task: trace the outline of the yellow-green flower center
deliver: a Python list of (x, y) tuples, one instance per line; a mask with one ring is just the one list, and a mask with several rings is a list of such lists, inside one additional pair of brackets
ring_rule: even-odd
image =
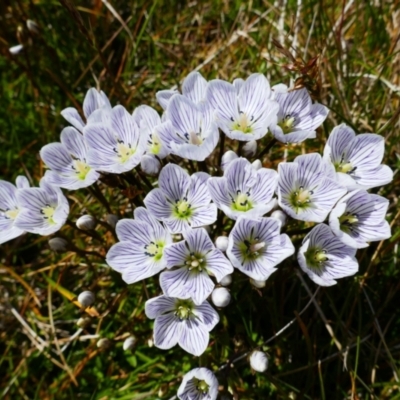
[(307, 265), (311, 268), (315, 269), (316, 270), (321, 270), (324, 266), (325, 262), (329, 259), (328, 258), (326, 254), (326, 251), (320, 248), (310, 248), (304, 253), (307, 263)]
[(12, 219), (13, 220), (17, 217), (19, 213), (19, 209), (17, 208), (15, 209), (5, 211), (5, 215), (8, 219)]
[(53, 218), (54, 217), (55, 209), (55, 208), (49, 205), (47, 205), (41, 209), (41, 214), (42, 214), (44, 219), (50, 224), (55, 224), (55, 222)]
[(304, 187), (300, 186), (298, 190), (294, 191), (290, 196), (289, 200), (294, 209), (295, 209), (296, 213), (298, 213), (310, 207), (311, 203), (311, 199), (313, 194), (312, 190), (305, 189)]
[(161, 147), (161, 143), (158, 137), (155, 133), (151, 133), (153, 134), (150, 134), (150, 140), (148, 141), (149, 145), (149, 153), (156, 155), (158, 155), (160, 151)]
[(127, 162), (134, 154), (136, 150), (137, 149), (132, 148), (132, 144), (125, 144), (122, 140), (118, 140), (118, 143), (116, 148), (114, 148), (114, 151), (117, 155), (121, 164), (123, 164)]
[(277, 124), (281, 127), (281, 128), (284, 134), (286, 134), (292, 132), (295, 122), (295, 118), (289, 115), (287, 115), (282, 121)]
[(357, 223), (359, 220), (357, 215), (347, 212), (340, 217), (339, 220), (341, 230), (348, 233), (353, 230), (353, 225)]
[(190, 300), (178, 300), (175, 306), (175, 315), (181, 320), (189, 319), (189, 318), (193, 316), (193, 311), (192, 313), (193, 306), (193, 302)]
[(202, 139), (200, 134), (196, 134), (196, 133), (192, 131), (190, 132), (189, 133), (189, 143), (196, 145), (201, 145), (203, 143), (203, 139)]
[(89, 165), (82, 161), (78, 159), (73, 161), (73, 168), (75, 171), (75, 172), (80, 180), (84, 180), (91, 169), (91, 168)]
[(175, 205), (173, 211), (173, 213), (177, 218), (186, 220), (192, 215), (193, 211), (191, 207), (191, 205), (187, 200), (186, 198), (181, 199), (183, 200), (178, 200)]
[(253, 205), (249, 198), (249, 193), (241, 193), (239, 190), (238, 193), (236, 197), (233, 201), (231, 208), (234, 210), (238, 211), (242, 211), (244, 212), (252, 209)]
[(163, 253), (164, 243), (159, 241), (157, 242), (151, 242), (145, 246), (145, 255), (152, 257), (157, 261), (161, 259), (163, 255)]
[(335, 165), (335, 168), (337, 172), (347, 173), (351, 173), (354, 169), (351, 163), (347, 162), (348, 163), (340, 163)]
[(253, 238), (255, 239), (245, 240), (238, 246), (242, 254), (243, 260), (247, 261), (256, 259), (261, 255), (263, 251), (267, 246), (267, 245), (264, 241), (260, 241), (259, 238)]
[(190, 256), (187, 258), (186, 265), (190, 271), (197, 272), (202, 272), (204, 269), (205, 271), (206, 263), (202, 255), (198, 254), (190, 253)]
[(194, 382), (197, 390), (201, 393), (205, 395), (206, 394), (209, 392), (209, 385), (203, 380), (199, 380), (195, 378), (194, 377)]
[(248, 133), (252, 133), (253, 129), (252, 127), (252, 123), (253, 117), (249, 118), (245, 113), (241, 112), (240, 111), (240, 115), (238, 121), (234, 121), (232, 125), (232, 130), (237, 130), (247, 134)]

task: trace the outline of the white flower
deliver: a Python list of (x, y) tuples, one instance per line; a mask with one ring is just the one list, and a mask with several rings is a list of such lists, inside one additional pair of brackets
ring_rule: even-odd
[(185, 374), (185, 375), (181, 384), (178, 390), (177, 396), (181, 400), (216, 400), (218, 395), (218, 382), (214, 374), (209, 370), (205, 368), (196, 368)]

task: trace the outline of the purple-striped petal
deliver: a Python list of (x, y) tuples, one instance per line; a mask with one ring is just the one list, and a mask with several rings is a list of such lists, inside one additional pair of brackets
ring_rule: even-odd
[(182, 328), (181, 333), (178, 344), (179, 342), (180, 347), (192, 355), (199, 356), (204, 353), (208, 345), (209, 339), (209, 334), (206, 328), (198, 321), (191, 319), (186, 320), (182, 321)]

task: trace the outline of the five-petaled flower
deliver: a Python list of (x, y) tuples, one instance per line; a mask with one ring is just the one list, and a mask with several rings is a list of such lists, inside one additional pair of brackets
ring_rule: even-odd
[(231, 264), (221, 251), (216, 248), (204, 228), (189, 230), (183, 233), (184, 240), (170, 245), (165, 250), (165, 257), (168, 268), (179, 268), (162, 272), (160, 276), (160, 284), (163, 291), (167, 296), (178, 297), (182, 299), (186, 299), (191, 298), (195, 304), (201, 304), (211, 293), (214, 288), (214, 284), (208, 274), (212, 274), (216, 279), (218, 283), (227, 275), (233, 272), (233, 268)]
[(227, 255), (234, 266), (242, 272), (254, 280), (265, 281), (276, 270), (276, 266), (285, 259), (294, 254), (295, 249), (289, 238), (286, 234), (280, 234), (281, 222), (272, 218), (258, 218), (241, 217), (236, 223), (229, 236), (229, 243), (227, 251)]
[(208, 346), (209, 338), (209, 333), (219, 321), (219, 314), (205, 301), (199, 305), (194, 304), (193, 300), (169, 297), (165, 295), (161, 295), (146, 302), (145, 307), (146, 316), (151, 319), (155, 319), (154, 328), (154, 343), (158, 348), (165, 349), (169, 349), (173, 347), (177, 344), (187, 352), (196, 356), (202, 355)]
[(118, 222), (116, 228), (116, 232), (120, 241), (112, 246), (107, 254), (106, 260), (109, 265), (115, 270), (122, 273), (122, 277), (126, 283), (131, 284), (149, 277), (155, 275), (166, 267), (164, 252), (166, 246), (173, 242), (170, 234), (159, 221), (152, 216), (149, 211), (142, 207), (137, 207), (134, 212), (134, 220), (127, 219), (123, 219)]
[(218, 382), (213, 372), (206, 368), (196, 368), (186, 373), (178, 390), (177, 396), (181, 400), (216, 400), (218, 395)]
[(174, 164), (168, 164), (161, 171), (158, 179), (159, 188), (154, 189), (145, 197), (144, 202), (148, 210), (158, 219), (164, 222), (172, 233), (181, 233), (190, 228), (198, 227), (214, 223), (217, 217), (217, 208), (215, 204), (210, 204), (211, 197), (208, 191), (206, 183), (207, 175), (203, 173), (196, 173), (191, 176), (180, 167)]
[(324, 224), (317, 224), (304, 239), (297, 255), (298, 261), (301, 268), (314, 282), (321, 286), (330, 286), (337, 283), (335, 279), (351, 276), (358, 272), (358, 263), (355, 257), (356, 249), (346, 245), (335, 236), (330, 227)]

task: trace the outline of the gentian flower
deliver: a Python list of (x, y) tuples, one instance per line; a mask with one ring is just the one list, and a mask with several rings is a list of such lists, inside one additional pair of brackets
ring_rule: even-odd
[(329, 224), (334, 234), (344, 243), (351, 247), (358, 248), (363, 248), (368, 246), (368, 242), (388, 239), (391, 235), (390, 225), (385, 219), (385, 215), (389, 204), (388, 200), (378, 195), (371, 194), (363, 190), (357, 190), (349, 193), (340, 200), (330, 213)]
[(60, 188), (51, 185), (42, 177), (39, 188), (23, 188), (18, 190), (16, 194), (20, 210), (16, 218), (14, 223), (17, 228), (29, 232), (45, 236), (53, 233), (59, 230), (64, 225), (69, 213), (69, 205), (67, 200)]
[(158, 128), (158, 132), (161, 138), (166, 144), (170, 152), (183, 158), (198, 161), (202, 161), (212, 153), (216, 146), (219, 138), (219, 133), (217, 125), (212, 120), (212, 113), (208, 106), (204, 104), (196, 104), (188, 98), (179, 94), (175, 94), (169, 101), (166, 113), (167, 120)]
[(269, 126), (276, 123), (279, 106), (277, 102), (271, 99), (272, 95), (269, 83), (263, 74), (252, 74), (244, 83), (240, 82), (236, 85), (218, 79), (209, 82), (206, 92), (206, 100), (215, 111), (218, 125), (223, 132), (230, 138), (245, 141), (257, 140), (263, 137), (268, 131)]
[(148, 210), (158, 219), (164, 222), (172, 233), (180, 233), (190, 228), (198, 227), (211, 224), (215, 222), (217, 217), (217, 208), (215, 204), (210, 204), (211, 198), (205, 180), (207, 174), (196, 173), (191, 176), (180, 167), (174, 164), (168, 164), (161, 170), (158, 182), (160, 188), (153, 189), (145, 198), (144, 202)]
[(61, 143), (51, 143), (41, 148), (40, 155), (42, 159), (51, 170), (46, 171), (46, 180), (52, 185), (72, 190), (91, 186), (98, 178), (100, 174), (90, 167), (87, 162), (87, 157), (88, 149), (82, 135), (74, 127), (66, 127), (61, 133), (60, 137)]
[(346, 194), (347, 190), (341, 186), (327, 175), (326, 166), (319, 154), (313, 153), (296, 157), (294, 162), (279, 163), (278, 168), (278, 202), (282, 209), (292, 218), (304, 221), (323, 222), (339, 198)]
[(206, 350), (209, 340), (209, 333), (219, 321), (219, 314), (205, 301), (200, 305), (195, 305), (192, 300), (173, 298), (162, 295), (149, 300), (145, 304), (145, 312), (147, 317), (151, 319), (155, 319), (154, 328), (154, 342), (155, 346), (161, 349), (169, 349), (173, 347), (177, 344), (187, 352), (196, 356), (200, 356)]
[(239, 158), (230, 162), (224, 171), (224, 177), (213, 177), (208, 180), (208, 187), (212, 198), (217, 207), (223, 211), (230, 219), (237, 219), (240, 215), (253, 216), (261, 216), (270, 211), (275, 206), (276, 201), (273, 197), (277, 184), (278, 174), (273, 170), (264, 168), (256, 169), (246, 158)]
[(338, 239), (327, 225), (323, 224), (317, 224), (304, 239), (297, 256), (300, 267), (314, 282), (321, 286), (330, 286), (337, 283), (335, 279), (353, 275), (358, 272), (358, 263), (355, 257), (356, 249), (348, 246)]
[[(107, 97), (103, 91), (99, 91), (94, 88), (90, 88), (86, 94), (83, 104), (83, 112), (87, 122), (89, 118), (97, 109), (111, 109), (111, 105)], [(61, 115), (72, 125), (79, 131), (82, 132), (86, 124), (81, 117), (76, 109), (72, 107), (69, 107), (61, 111)]]
[(278, 122), (270, 126), (270, 130), (274, 137), (281, 142), (286, 143), (299, 143), (307, 139), (316, 137), (316, 130), (323, 122), (326, 118), (329, 112), (328, 108), (318, 103), (313, 104), (310, 96), (306, 88), (289, 91), (285, 85), (279, 85), (279, 90), (283, 86), (286, 90), (282, 91), (280, 90), (275, 93), (275, 100), (279, 103)]
[(218, 395), (218, 382), (214, 374), (209, 369), (205, 368), (195, 368), (190, 371), (184, 375), (182, 382), (178, 390), (177, 396), (181, 400), (216, 400)]
[(289, 238), (286, 234), (280, 234), (281, 222), (272, 218), (250, 218), (246, 216), (238, 219), (229, 236), (229, 243), (227, 251), (227, 256), (235, 267), (251, 278), (258, 281), (265, 281), (272, 273), (276, 271), (276, 266), (285, 259), (294, 254), (295, 249)]
[(162, 272), (160, 276), (160, 284), (163, 291), (167, 296), (176, 297), (183, 299), (191, 298), (195, 304), (200, 305), (211, 293), (215, 286), (208, 274), (212, 274), (216, 279), (218, 283), (227, 275), (233, 272), (233, 268), (231, 264), (221, 251), (216, 248), (204, 228), (200, 228), (187, 231), (183, 233), (184, 240), (177, 243), (172, 244), (165, 249), (165, 257), (168, 268), (178, 267), (178, 269), (166, 271)]
[(134, 220), (128, 219), (123, 219), (118, 222), (116, 228), (117, 237), (120, 241), (112, 246), (108, 252), (106, 258), (107, 263), (115, 270), (121, 273), (124, 281), (129, 284), (134, 283), (154, 275), (163, 270), (166, 266), (165, 256), (164, 252), (166, 246), (173, 242), (171, 236), (161, 223), (152, 216), (149, 211), (142, 207), (139, 207), (134, 210)]
[(88, 155), (88, 164), (97, 170), (118, 174), (129, 171), (138, 165), (146, 149), (147, 136), (140, 133), (140, 129), (132, 116), (121, 106), (116, 106), (111, 111), (103, 110), (102, 115), (102, 122), (98, 122), (89, 124), (84, 128), (84, 138), (89, 148)]
[(18, 190), (24, 188), (29, 188), (29, 182), (25, 176), (18, 176), (16, 180), (16, 186), (6, 181), (0, 180), (0, 244), (4, 243), (17, 237), (23, 234), (25, 231), (15, 226), (15, 221), (20, 211), (20, 206), (18, 202), (17, 195)]
[(393, 172), (387, 165), (381, 165), (384, 153), (384, 138), (376, 134), (362, 134), (356, 135), (352, 129), (344, 124), (341, 124), (333, 129), (326, 144), (323, 157), (326, 162), (333, 165), (336, 171), (338, 180), (341, 184), (351, 189), (369, 189), (375, 187), (384, 185), (392, 181), (393, 177)]
[[(207, 81), (204, 79), (200, 73), (196, 71), (192, 71), (183, 81), (182, 86), (182, 94), (196, 104), (204, 102), (205, 98), (205, 93), (207, 85)], [(180, 93), (176, 90), (161, 90), (156, 93), (156, 98), (161, 107), (165, 110), (167, 109), (169, 101), (173, 95)]]

